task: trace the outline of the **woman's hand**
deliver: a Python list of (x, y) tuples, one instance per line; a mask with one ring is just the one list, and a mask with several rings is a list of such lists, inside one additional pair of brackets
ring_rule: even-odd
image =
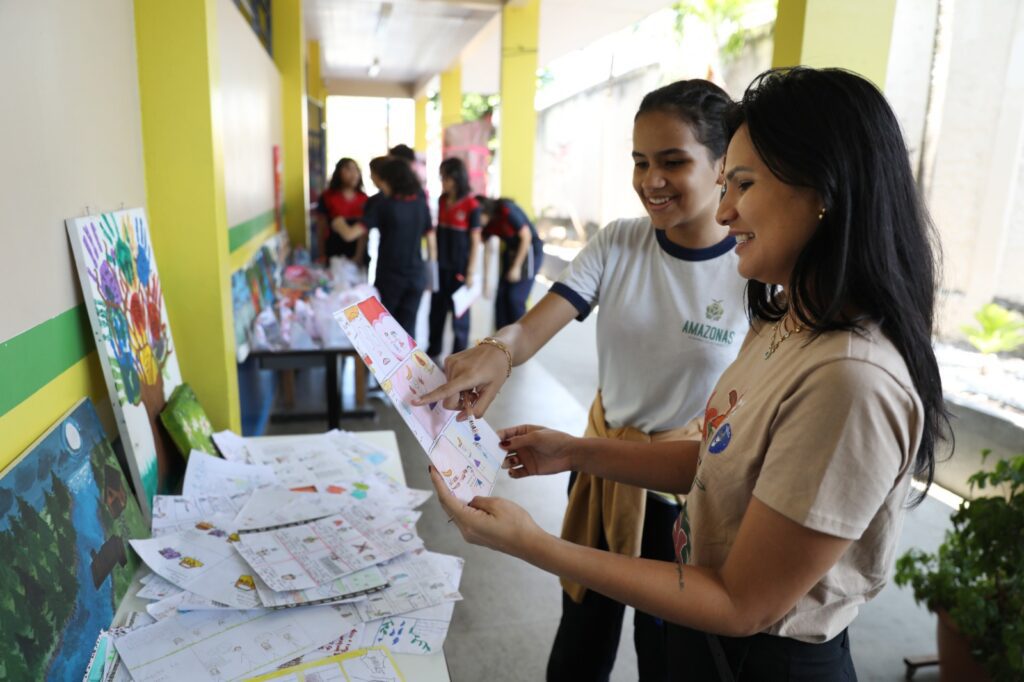
[[(445, 360), (445, 371), (448, 382), (411, 402), (418, 406), (440, 401), (446, 409), (460, 411), (457, 419), (464, 420), (471, 414), (475, 417), (482, 417), (507, 379), (507, 359), (503, 351), (489, 344), (481, 344), (450, 356)], [(464, 392), (473, 398), (467, 402), (462, 399)]]
[(521, 268), (511, 268), (506, 274), (506, 281), (509, 283), (517, 283), (521, 281)]
[(555, 474), (573, 469), (572, 450), (577, 439), (565, 433), (533, 425), (521, 425), (497, 431), (501, 439), (500, 446), (509, 453), (502, 464), (502, 468), (508, 469), (510, 477), (518, 479), (529, 476)]
[(521, 558), (527, 549), (543, 539), (547, 535), (524, 509), (511, 501), (497, 497), (476, 497), (468, 504), (463, 503), (449, 490), (440, 475), (433, 466), (429, 468), (431, 479), (445, 513), (458, 528), (465, 540), (469, 543), (482, 546)]

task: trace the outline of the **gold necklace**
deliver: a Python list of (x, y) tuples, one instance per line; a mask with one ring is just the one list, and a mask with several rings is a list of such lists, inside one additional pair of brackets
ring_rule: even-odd
[[(767, 350), (764, 354), (764, 359), (767, 360), (773, 355), (781, 344), (793, 334), (800, 333), (803, 329), (802, 325), (798, 323), (793, 329), (788, 329), (784, 324), (788, 319), (788, 317), (783, 317), (773, 326), (772, 333), (769, 342), (769, 346)], [(781, 326), (782, 328), (782, 334), (778, 333)]]

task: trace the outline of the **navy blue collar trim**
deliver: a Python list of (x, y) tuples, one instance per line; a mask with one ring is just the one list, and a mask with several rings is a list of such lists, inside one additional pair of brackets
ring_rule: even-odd
[(732, 250), (736, 244), (736, 239), (730, 235), (715, 245), (699, 249), (693, 249), (681, 246), (669, 240), (664, 230), (656, 229), (656, 237), (659, 245), (669, 256), (688, 261), (704, 261), (716, 258)]

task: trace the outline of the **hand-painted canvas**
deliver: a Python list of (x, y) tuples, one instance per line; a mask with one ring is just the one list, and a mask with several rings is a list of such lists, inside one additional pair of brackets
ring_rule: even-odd
[(117, 605), (127, 589), (139, 562), (127, 541), (148, 536), (148, 530), (90, 400), (83, 399), (0, 474), (0, 569), (0, 629), (5, 645), (0, 651), (0, 672), (9, 680), (81, 679), (100, 630), (109, 627)]
[(189, 384), (183, 383), (175, 388), (165, 407), (160, 414), (160, 419), (183, 459), (187, 460), (191, 450), (199, 450), (212, 455), (218, 455), (212, 439), (213, 429), (205, 412)]
[(165, 308), (146, 218), (142, 208), (66, 220), (84, 298), (135, 490), (144, 515), (148, 518), (153, 497), (181, 474), (182, 461), (157, 425), (158, 417), (173, 389), (182, 382)]

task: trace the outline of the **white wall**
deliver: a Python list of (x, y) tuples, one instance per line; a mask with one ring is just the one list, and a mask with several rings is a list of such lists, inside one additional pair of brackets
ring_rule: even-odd
[(225, 195), (229, 228), (272, 210), (274, 205), (273, 145), (281, 146), (283, 137), (280, 75), (273, 61), (231, 0), (218, 0), (217, 11), (220, 69), (220, 110), (223, 118)]
[(5, 291), (0, 308), (0, 341), (10, 338), (82, 302), (64, 222), (67, 217), (145, 204), (140, 112), (134, 36), (132, 0), (91, 0), (87, 3), (52, 0), (0, 0), (0, 81), (3, 85), (3, 102), (0, 106), (0, 232), (5, 247), (0, 252), (0, 290)]

